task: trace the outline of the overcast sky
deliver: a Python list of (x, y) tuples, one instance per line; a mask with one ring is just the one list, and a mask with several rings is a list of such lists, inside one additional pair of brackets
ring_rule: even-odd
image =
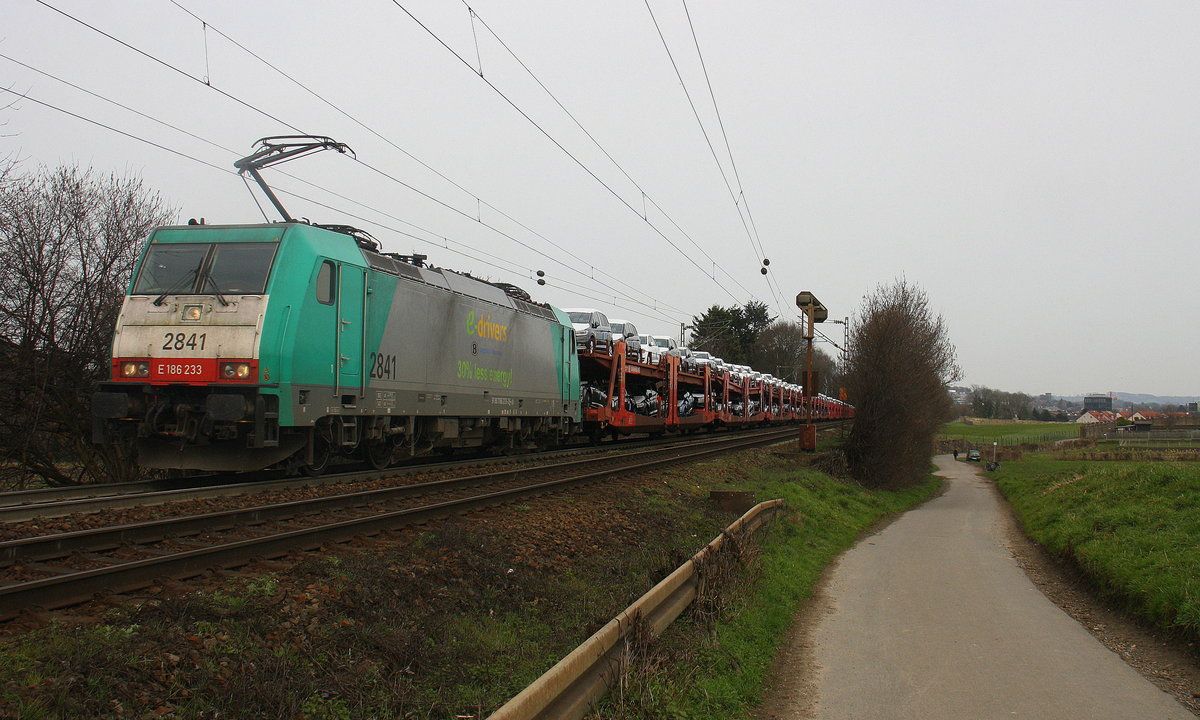
[[(794, 317), (794, 293), (810, 289), (840, 318), (853, 315), (864, 294), (902, 277), (922, 287), (947, 322), (967, 383), (1032, 393), (1144, 392), (1162, 395), (1200, 395), (1200, 292), (1200, 2), (1174, 1), (740, 2), (487, 0), (455, 0), (350, 0), (338, 2), (215, 0), (4, 0), (0, 10), (0, 86), (27, 96), (0, 111), (0, 155), (18, 156), (27, 168), (68, 163), (141, 176), (188, 217), (219, 223), (262, 222), (263, 215), (231, 165), (259, 137), (300, 132), (330, 136), (353, 147), (358, 160), (328, 152), (263, 172), (271, 183), (305, 197), (282, 196), (293, 216), (366, 228), (391, 252), (424, 253), (439, 265), (514, 283), (559, 307), (588, 306), (634, 321), (643, 332), (670, 333), (710, 306), (764, 300), (775, 314)], [(47, 107), (39, 101), (195, 158), (187, 158)], [(770, 260), (771, 285), (759, 274), (759, 245)], [(843, 328), (826, 324), (823, 332), (840, 344)]]

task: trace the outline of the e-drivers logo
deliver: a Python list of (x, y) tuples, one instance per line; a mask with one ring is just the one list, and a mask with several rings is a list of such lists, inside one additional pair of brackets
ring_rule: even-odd
[(493, 322), (491, 314), (476, 313), (475, 311), (470, 311), (467, 317), (466, 327), (468, 335), (504, 342), (508, 342), (509, 326)]

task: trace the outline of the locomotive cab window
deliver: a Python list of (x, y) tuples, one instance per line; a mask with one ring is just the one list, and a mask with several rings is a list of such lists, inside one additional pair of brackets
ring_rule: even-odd
[(241, 294), (258, 294), (264, 292), (268, 276), (277, 247), (276, 243), (166, 243), (150, 245), (134, 286), (133, 294), (148, 295), (224, 293)]
[(199, 269), (211, 247), (207, 244), (163, 244), (150, 246), (134, 287), (134, 294), (189, 293), (193, 292)]
[(322, 262), (318, 274), (316, 284), (316, 296), (319, 303), (329, 305), (334, 304), (335, 294), (335, 284), (336, 274), (333, 262), (327, 260)]
[(215, 289), (221, 293), (242, 294), (260, 294), (264, 292), (268, 275), (274, 256), (277, 245), (273, 243), (215, 243), (209, 270), (207, 274), (211, 281), (208, 289)]

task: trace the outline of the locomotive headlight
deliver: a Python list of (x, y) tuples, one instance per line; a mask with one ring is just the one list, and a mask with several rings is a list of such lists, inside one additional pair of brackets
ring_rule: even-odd
[(121, 373), (122, 377), (148, 377), (149, 373), (149, 362), (126, 362), (121, 365)]
[(201, 319), (202, 311), (202, 305), (185, 305), (183, 309), (181, 319), (184, 321), (198, 321)]
[(220, 369), (220, 374), (223, 379), (236, 380), (243, 380), (250, 377), (250, 364), (246, 363), (222, 363)]

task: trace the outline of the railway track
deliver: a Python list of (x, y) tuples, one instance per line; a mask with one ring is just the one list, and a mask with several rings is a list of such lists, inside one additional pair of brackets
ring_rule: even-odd
[(28, 608), (56, 609), (87, 601), (102, 593), (121, 593), (140, 590), (164, 578), (185, 579), (213, 569), (226, 569), (316, 548), (330, 542), (342, 541), (568, 488), (580, 484), (777, 442), (795, 436), (795, 428), (776, 429), (639, 449), (525, 467), (504, 468), (450, 478), (207, 513), (12, 540), (0, 543), (0, 566), (9, 582), (0, 586), (0, 619), (12, 618)]
[(457, 471), (488, 466), (536, 463), (567, 457), (601, 454), (612, 450), (659, 446), (693, 441), (690, 436), (686, 439), (674, 437), (668, 440), (651, 441), (631, 438), (608, 442), (599, 447), (583, 445), (534, 454), (521, 454), (504, 457), (490, 456), (400, 465), (380, 471), (349, 470), (312, 477), (279, 477), (277, 473), (262, 472), (225, 475), (208, 475), (106, 484), (99, 484), (0, 492), (0, 523), (9, 523), (105, 510), (138, 507), (186, 500), (263, 493), (271, 491)]

